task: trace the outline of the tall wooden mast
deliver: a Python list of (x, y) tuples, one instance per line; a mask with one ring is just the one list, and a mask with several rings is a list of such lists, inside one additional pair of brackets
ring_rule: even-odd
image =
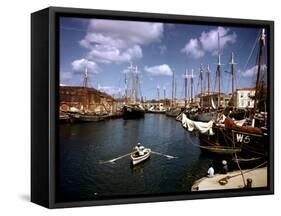
[(201, 91), (200, 104), (202, 108), (203, 106), (203, 95), (204, 91), (203, 82), (203, 64), (200, 64), (200, 79), (201, 87)]
[(258, 99), (260, 91), (260, 75), (262, 63), (263, 48), (265, 45), (265, 29), (262, 29), (259, 41), (259, 46), (258, 63), (257, 73), (256, 86), (255, 96), (254, 107), (254, 113), (255, 113), (258, 107)]
[(172, 71), (173, 75), (172, 73), (172, 108), (174, 105), (174, 91), (175, 85), (174, 87), (175, 81), (174, 71)]
[(175, 94), (174, 98), (175, 102), (175, 107), (177, 104), (177, 83), (175, 78), (175, 85), (174, 83), (175, 88), (174, 93)]
[(136, 76), (135, 74), (136, 77), (135, 82), (136, 80), (135, 85), (135, 102), (139, 101), (138, 100), (138, 96), (139, 82), (139, 78), (137, 65), (135, 68), (136, 72), (135, 70)]
[(221, 61), (220, 56), (221, 58), (220, 53), (220, 36), (218, 31), (218, 59), (217, 68), (218, 84), (218, 98), (217, 109), (221, 108), (220, 107), (221, 95), (221, 76), (220, 78), (221, 74), (220, 73)]
[(84, 75), (83, 87), (86, 88), (88, 87), (88, 70), (86, 65)]
[(132, 62), (129, 68), (130, 72), (129, 71), (130, 75), (130, 84), (129, 82), (130, 86), (130, 95), (129, 102), (132, 103), (133, 95), (133, 69)]
[(88, 74), (87, 61), (86, 63), (84, 75), (83, 85), (84, 97), (85, 98), (83, 107), (83, 111), (87, 111), (89, 106), (88, 90)]
[(158, 103), (160, 100), (160, 87), (161, 86), (157, 85), (157, 97)]
[(194, 72), (192, 68), (191, 73), (191, 79), (190, 77), (191, 81), (191, 86), (190, 84), (191, 92), (190, 90), (191, 94), (191, 103), (193, 103), (193, 72)]
[(187, 102), (188, 92), (187, 84), (188, 80), (188, 69), (186, 68), (184, 79), (185, 81), (185, 108), (187, 106)]
[(124, 77), (125, 91), (125, 103), (129, 102), (127, 100), (128, 96), (128, 92), (127, 81), (127, 76), (125, 72)]
[(231, 63), (230, 61), (231, 67), (232, 83), (232, 105), (235, 109), (236, 104), (235, 106), (235, 98), (234, 96), (235, 92), (234, 77), (234, 63), (235, 65), (234, 60), (234, 55), (232, 51), (231, 58)]
[(210, 110), (211, 103), (210, 90), (210, 69), (208, 64), (207, 68), (208, 80), (208, 110)]

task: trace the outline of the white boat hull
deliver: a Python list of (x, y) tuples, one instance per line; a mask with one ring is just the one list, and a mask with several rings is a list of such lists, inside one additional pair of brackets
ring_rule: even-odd
[(140, 156), (137, 156), (136, 153), (132, 153), (131, 156), (133, 166), (134, 165), (136, 165), (140, 163), (149, 158), (151, 153), (151, 149), (146, 148), (145, 150), (144, 148), (144, 155)]

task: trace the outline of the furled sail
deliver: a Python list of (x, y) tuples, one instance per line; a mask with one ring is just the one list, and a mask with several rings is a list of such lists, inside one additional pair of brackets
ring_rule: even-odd
[(212, 129), (212, 128), (214, 121), (212, 120), (206, 123), (205, 122), (201, 122), (193, 121), (188, 118), (187, 117), (183, 112), (181, 118), (182, 125), (183, 127), (188, 129), (188, 131), (192, 131), (196, 130), (203, 134), (215, 135)]
[(262, 134), (262, 130), (260, 128), (248, 126), (240, 126), (236, 124), (235, 123), (232, 119), (227, 117), (224, 122), (226, 128), (237, 130), (237, 131), (251, 133)]
[(214, 109), (216, 109), (215, 102), (214, 104), (213, 98), (211, 98), (211, 102), (213, 110)]

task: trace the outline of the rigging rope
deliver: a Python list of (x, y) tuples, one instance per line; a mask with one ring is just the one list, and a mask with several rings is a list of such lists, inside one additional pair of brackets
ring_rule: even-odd
[(249, 56), (243, 69), (244, 71), (248, 65), (250, 59), (257, 45), (258, 40), (260, 35), (260, 30), (258, 34), (258, 35), (254, 43), (251, 51)]
[(238, 167), (241, 173), (242, 179), (243, 179), (244, 187), (246, 187), (246, 184), (244, 175), (239, 163), (237, 156), (237, 155), (235, 152), (234, 154), (236, 161)]
[[(246, 72), (245, 71), (248, 66), (249, 62), (251, 58), (258, 43), (257, 44), (260, 34), (260, 30), (255, 41), (254, 42), (252, 49), (248, 58), (246, 62), (242, 71), (242, 72)], [(239, 83), (242, 76), (241, 77), (241, 73), (238, 79), (238, 83)]]
[[(218, 182), (223, 185), (227, 184), (229, 179), (236, 177), (241, 175), (241, 172), (240, 174), (236, 174), (231, 176), (227, 176), (219, 180)], [(264, 162), (257, 166), (244, 172), (242, 172), (243, 177), (244, 175), (245, 174), (257, 169), (262, 166), (268, 163), (267, 162), (266, 160), (265, 162)], [(244, 186), (246, 186), (245, 183), (244, 181)]]

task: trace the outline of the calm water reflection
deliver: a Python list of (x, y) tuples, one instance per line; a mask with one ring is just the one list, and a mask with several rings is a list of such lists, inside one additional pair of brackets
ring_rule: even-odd
[[(161, 114), (146, 114), (144, 119), (130, 120), (117, 119), (100, 122), (81, 124), (72, 124), (60, 125), (60, 143), (58, 148), (57, 197), (57, 201), (73, 201), (90, 200), (112, 196), (154, 194), (176, 192), (189, 192), (192, 184), (195, 180), (205, 175), (209, 163), (212, 159), (202, 155), (200, 149), (193, 144), (198, 144), (198, 138), (184, 130), (179, 123), (174, 119)], [(114, 164), (101, 164), (100, 161), (109, 160), (132, 151), (137, 142), (140, 142), (154, 151), (178, 157), (169, 160), (165, 157), (153, 154), (150, 159), (135, 167), (131, 166), (129, 157), (119, 160)]]

